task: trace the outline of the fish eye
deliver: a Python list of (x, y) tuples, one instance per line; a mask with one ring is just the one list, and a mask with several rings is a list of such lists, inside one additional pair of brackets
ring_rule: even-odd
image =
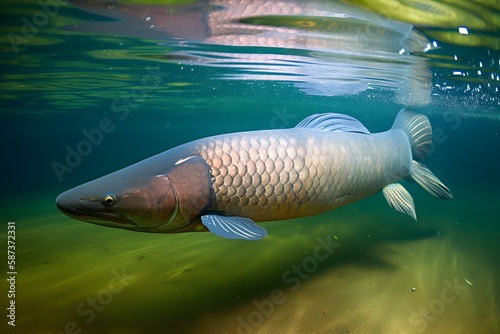
[(115, 4), (112, 2), (110, 2), (106, 4), (106, 7), (111, 10), (112, 9), (116, 8), (115, 7)]
[(113, 194), (107, 194), (104, 198), (104, 202), (105, 204), (110, 206), (114, 204), (115, 202), (115, 198)]

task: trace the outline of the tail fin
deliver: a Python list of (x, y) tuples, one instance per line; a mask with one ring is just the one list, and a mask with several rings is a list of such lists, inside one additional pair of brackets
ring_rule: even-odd
[(431, 148), (432, 140), (432, 127), (427, 117), (425, 116), (403, 108), (398, 114), (391, 129), (399, 129), (405, 132), (409, 139), (412, 152), (413, 162), (411, 169), (410, 176), (426, 190), (431, 194), (439, 198), (450, 199), (453, 197), (449, 189), (424, 165), (420, 163), (427, 157)]
[(405, 108), (403, 108), (398, 114), (391, 129), (399, 129), (404, 131), (407, 135), (409, 139), (411, 147), (413, 159), (420, 162), (426, 158), (431, 148), (432, 140), (432, 127), (427, 117), (421, 114), (418, 114)]

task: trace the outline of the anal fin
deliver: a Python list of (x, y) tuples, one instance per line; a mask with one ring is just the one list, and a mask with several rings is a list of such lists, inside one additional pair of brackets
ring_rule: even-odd
[(448, 199), (452, 199), (453, 197), (452, 193), (426, 166), (414, 160), (413, 159), (412, 172), (411, 177), (418, 183), (428, 192), (434, 196), (439, 198)]
[(383, 188), (383, 194), (389, 205), (391, 207), (400, 212), (408, 215), (417, 221), (415, 208), (413, 199), (409, 192), (399, 183), (393, 183), (388, 185)]
[(201, 222), (214, 234), (229, 239), (259, 240), (263, 238), (267, 235), (267, 231), (262, 227), (254, 223), (251, 219), (242, 217), (232, 216), (224, 216), (216, 214), (209, 214), (201, 216)]

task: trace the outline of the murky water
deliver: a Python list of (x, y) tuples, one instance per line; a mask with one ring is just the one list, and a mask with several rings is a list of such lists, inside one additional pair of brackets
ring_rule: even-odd
[[(0, 205), (0, 239), (4, 278), (0, 286), (4, 313), (0, 325), (1, 333), (499, 333), (499, 214), (497, 209), (500, 165), (499, 80), (500, 71), (499, 8), (498, 2), (370, 1), (329, 1), (167, 2), (63, 2), (55, 1), (8, 2), (2, 15), (0, 113), (3, 180)], [(371, 132), (386, 131), (404, 105), (427, 115), (433, 125), (434, 143), (426, 165), (454, 192), (452, 201), (435, 199), (413, 182), (401, 181), (414, 198), (418, 222), (389, 208), (381, 193), (324, 215), (262, 224), (268, 231), (268, 237), (256, 242), (223, 239), (210, 233), (150, 234), (107, 228), (70, 219), (58, 211), (54, 203), (56, 196), (65, 190), (191, 140), (222, 133), (292, 127), (309, 114), (332, 111), (356, 116)], [(15, 225), (15, 250), (11, 241)]]

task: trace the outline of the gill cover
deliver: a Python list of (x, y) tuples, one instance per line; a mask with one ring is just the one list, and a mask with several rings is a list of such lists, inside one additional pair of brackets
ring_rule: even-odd
[(206, 162), (199, 156), (192, 156), (187, 158), (179, 160), (166, 174), (172, 188), (175, 199), (175, 208), (169, 220), (162, 226), (159, 229), (163, 231), (174, 232), (188, 230), (187, 226), (199, 219), (200, 215), (208, 208), (211, 203), (213, 196), (213, 192), (211, 187), (210, 168)]

